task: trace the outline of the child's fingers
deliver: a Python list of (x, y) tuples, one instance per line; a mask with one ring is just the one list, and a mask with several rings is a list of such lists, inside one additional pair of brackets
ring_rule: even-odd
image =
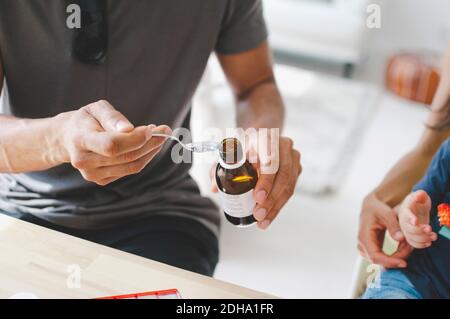
[(409, 217), (409, 223), (413, 226), (418, 226), (419, 224), (419, 222), (417, 216), (413, 215)]
[(410, 194), (405, 198), (404, 203), (405, 207), (411, 210), (411, 211), (415, 211), (417, 207), (417, 205), (421, 205), (426, 203), (427, 201), (427, 197), (428, 195), (423, 191), (419, 190)]
[[(413, 226), (407, 223), (405, 233), (409, 243), (416, 248), (421, 248), (428, 247), (433, 241), (437, 239), (437, 235), (431, 232), (431, 228), (429, 225), (425, 225)], [(433, 238), (436, 237), (436, 239)]]
[(429, 223), (429, 217), (431, 206), (431, 200), (427, 193), (421, 190), (412, 193), (405, 198), (404, 204), (405, 211), (403, 212), (408, 221), (412, 224), (418, 226), (418, 224), (425, 224)]
[(421, 226), (425, 233), (429, 235), (431, 240), (434, 241), (436, 241), (438, 239), (438, 235), (434, 232), (432, 231), (432, 227), (429, 225), (421, 225)]
[(409, 240), (413, 240), (415, 243), (426, 244), (430, 243), (432, 242), (432, 238), (431, 238), (430, 234), (422, 233), (424, 234), (419, 235), (415, 234), (417, 235), (408, 234), (408, 238)]
[(405, 232), (411, 235), (417, 235), (428, 234), (421, 225), (414, 226), (414, 225), (408, 223), (408, 224), (405, 225)]
[(416, 198), (415, 200), (416, 194), (414, 193), (406, 197), (406, 198), (402, 206), (401, 211), (400, 218), (405, 222), (414, 226), (418, 226), (418, 219), (414, 211), (416, 203)]
[(414, 212), (418, 219), (418, 223), (423, 224), (428, 224), (430, 219), (431, 201), (431, 200), (429, 196), (426, 192), (422, 190), (419, 190), (412, 194), (414, 199), (413, 201), (414, 203), (410, 209)]
[(422, 225), (420, 225), (420, 226), (425, 233), (431, 233), (432, 231), (432, 227), (430, 225), (426, 224)]
[(426, 192), (422, 190), (417, 190), (413, 195), (414, 201), (418, 204), (426, 204), (428, 200), (429, 197)]
[[(438, 238), (437, 234), (434, 232), (429, 233), (423, 232), (422, 233), (422, 234), (418, 233), (414, 234), (408, 233), (406, 233), (407, 240), (410, 245), (415, 248), (426, 248), (430, 246), (431, 246), (432, 242), (436, 241)], [(425, 225), (421, 225), (422, 229)]]
[(408, 243), (413, 247), (418, 249), (422, 249), (430, 247), (432, 243), (431, 241), (427, 242), (418, 242), (414, 240), (411, 238), (407, 238)]

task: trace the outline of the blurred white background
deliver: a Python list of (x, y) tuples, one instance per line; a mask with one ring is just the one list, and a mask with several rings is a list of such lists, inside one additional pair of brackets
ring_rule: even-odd
[[(420, 135), (427, 112), (426, 106), (394, 96), (385, 90), (383, 84), (387, 58), (393, 54), (410, 50), (431, 50), (440, 55), (446, 47), (450, 32), (450, 0), (263, 0), (275, 57), (277, 78), (287, 106), (287, 118), (285, 134), (293, 138), (303, 155), (304, 172), (298, 185), (298, 191), (269, 230), (263, 232), (256, 229), (237, 229), (224, 222), (221, 238), (221, 259), (215, 277), (283, 297), (310, 298), (347, 298), (351, 296), (356, 262), (358, 258), (356, 247), (359, 209), (364, 196), (380, 182), (386, 172), (402, 155), (413, 147)], [(228, 127), (233, 125), (233, 116), (225, 118), (224, 114), (233, 114), (233, 102), (217, 62), (213, 58), (196, 98), (193, 114), (194, 138), (200, 136), (203, 129), (209, 127)], [(381, 29), (370, 29), (366, 27), (367, 6), (375, 3), (381, 7)], [(193, 172), (205, 194), (211, 197), (204, 161), (197, 160)]]

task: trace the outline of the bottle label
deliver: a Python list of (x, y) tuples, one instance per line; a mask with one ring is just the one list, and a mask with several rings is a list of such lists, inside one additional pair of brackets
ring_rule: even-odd
[(256, 203), (253, 196), (253, 189), (243, 194), (235, 195), (227, 194), (221, 191), (219, 191), (220, 198), (223, 209), (227, 214), (233, 217), (240, 218), (248, 217), (254, 213), (252, 211)]

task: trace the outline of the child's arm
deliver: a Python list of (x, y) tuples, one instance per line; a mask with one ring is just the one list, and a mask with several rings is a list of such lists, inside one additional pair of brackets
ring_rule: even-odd
[(407, 242), (414, 248), (422, 249), (431, 246), (432, 242), (437, 240), (437, 234), (433, 232), (431, 227), (429, 224), (430, 222), (431, 200), (429, 196), (425, 191), (419, 190), (408, 195), (405, 199), (399, 211), (399, 220), (401, 229), (405, 236)]

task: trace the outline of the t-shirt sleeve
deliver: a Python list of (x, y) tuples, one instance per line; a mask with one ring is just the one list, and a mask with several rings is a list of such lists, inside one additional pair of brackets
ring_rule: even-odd
[(433, 159), (425, 175), (419, 183), (414, 187), (413, 191), (419, 190), (423, 190), (428, 193), (432, 200), (432, 207), (435, 207), (441, 203), (445, 196), (449, 186), (450, 164), (450, 139), (448, 139), (441, 147)]
[(217, 42), (215, 48), (216, 52), (223, 54), (235, 54), (251, 50), (267, 40), (268, 34), (267, 29), (263, 15), (263, 8), (261, 0), (228, 0), (227, 7), (223, 19)]

